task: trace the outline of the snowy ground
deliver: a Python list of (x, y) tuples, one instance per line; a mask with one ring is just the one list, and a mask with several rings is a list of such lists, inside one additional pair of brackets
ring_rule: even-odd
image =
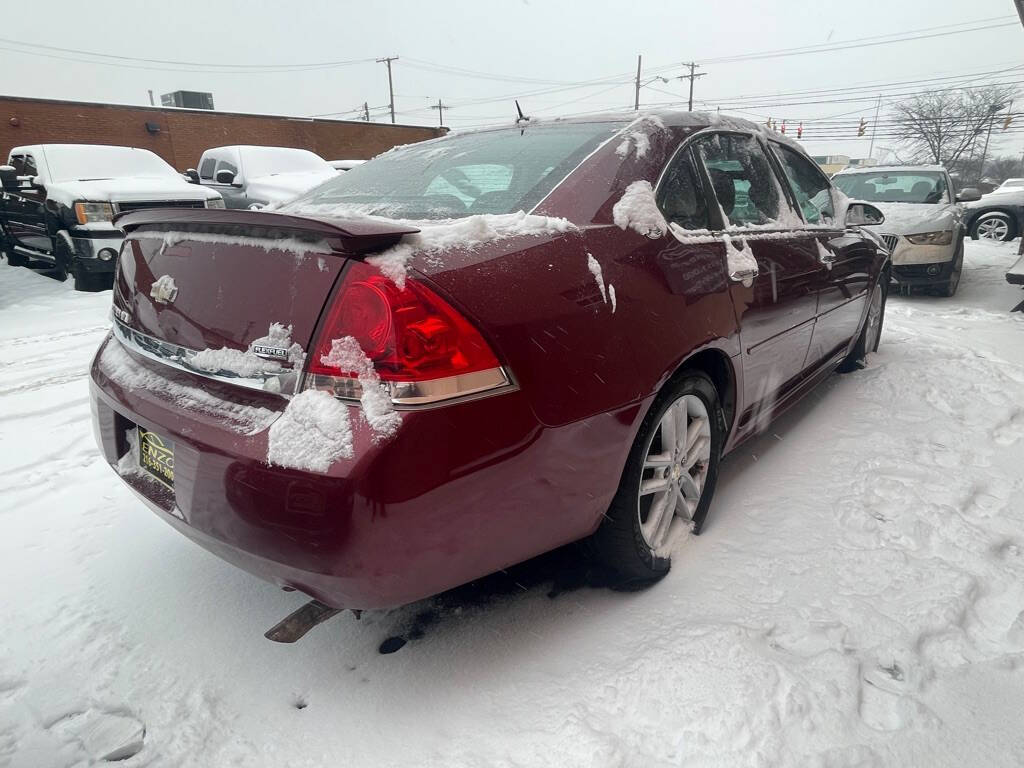
[[(1024, 761), (1024, 316), (1006, 312), (1024, 296), (1002, 279), (1017, 247), (968, 243), (964, 279), (956, 299), (891, 297), (881, 351), (866, 371), (831, 379), (804, 403), (726, 461), (705, 535), (683, 542), (670, 575), (652, 590), (635, 594), (571, 587), (550, 598), (546, 576), (572, 581), (563, 571), (572, 554), (557, 554), (460, 594), (386, 614), (342, 615), (290, 647), (267, 642), (261, 633), (304, 601), (219, 562), (162, 523), (129, 494), (95, 452), (90, 426), (85, 367), (107, 324), (109, 293), (85, 295), (29, 271), (0, 265), (0, 582), (3, 586), (0, 645), (0, 764), (23, 768), (81, 767), (121, 746), (125, 766), (729, 766), (1019, 766)], [(418, 624), (424, 633), (393, 655), (378, 654), (379, 643)]]

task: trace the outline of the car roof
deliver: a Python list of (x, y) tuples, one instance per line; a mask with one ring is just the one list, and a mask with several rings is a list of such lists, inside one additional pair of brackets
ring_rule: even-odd
[(890, 172), (912, 172), (921, 171), (946, 173), (946, 168), (941, 165), (935, 165), (922, 164), (918, 165), (887, 165), (867, 166), (843, 169), (834, 175), (851, 175), (861, 173)]

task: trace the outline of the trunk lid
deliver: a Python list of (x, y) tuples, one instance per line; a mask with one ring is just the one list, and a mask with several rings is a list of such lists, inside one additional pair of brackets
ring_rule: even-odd
[(114, 287), (113, 312), (122, 338), (143, 353), (190, 370), (224, 378), (252, 379), (301, 367), (303, 353), (309, 348), (322, 310), (347, 259), (360, 258), (393, 245), (417, 229), (379, 219), (332, 219), (294, 216), (270, 212), (222, 209), (153, 209), (124, 214), (115, 221), (127, 233)]

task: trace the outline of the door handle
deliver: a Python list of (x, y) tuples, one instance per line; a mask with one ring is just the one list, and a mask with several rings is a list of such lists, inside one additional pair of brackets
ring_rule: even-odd
[(754, 268), (747, 268), (737, 269), (729, 272), (729, 277), (732, 281), (743, 283), (748, 286), (756, 276), (757, 278), (759, 271), (755, 266)]

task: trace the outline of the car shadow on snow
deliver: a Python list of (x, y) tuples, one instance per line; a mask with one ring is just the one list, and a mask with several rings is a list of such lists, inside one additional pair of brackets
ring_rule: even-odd
[(463, 618), (521, 598), (544, 595), (552, 601), (583, 588), (630, 592), (642, 589), (645, 585), (624, 581), (614, 572), (594, 560), (585, 540), (567, 545), (409, 606), (393, 611), (385, 622), (391, 633), (381, 643), (378, 650), (382, 654), (394, 653), (409, 643), (423, 639), (431, 630), (444, 622)]

